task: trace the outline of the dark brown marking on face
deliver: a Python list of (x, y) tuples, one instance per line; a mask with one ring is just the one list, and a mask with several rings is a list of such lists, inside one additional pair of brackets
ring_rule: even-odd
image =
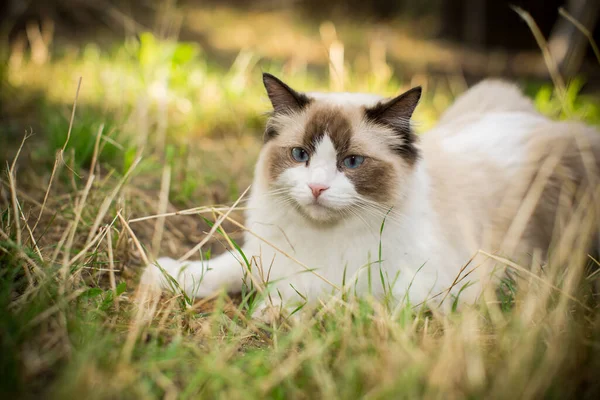
[(273, 139), (279, 135), (279, 133), (275, 128), (275, 127), (268, 123), (267, 124), (264, 135), (263, 136), (263, 143), (266, 143), (272, 139)]
[(397, 176), (394, 167), (391, 163), (373, 158), (366, 158), (362, 165), (355, 169), (344, 169), (344, 173), (353, 184), (357, 192), (363, 196), (381, 203), (387, 203), (391, 201), (393, 197), (393, 189), (397, 183)]
[(334, 108), (325, 108), (316, 111), (307, 122), (303, 139), (303, 145), (307, 151), (312, 154), (325, 134), (329, 136), (339, 156), (343, 156), (348, 152), (351, 143), (352, 129), (350, 121), (343, 114), (341, 110)]
[(293, 160), (291, 156), (290, 149), (286, 147), (274, 146), (268, 150), (268, 156), (267, 160), (268, 170), (268, 177), (271, 182), (275, 181), (284, 171), (290, 168), (298, 165), (298, 163)]
[(404, 159), (410, 166), (414, 165), (420, 156), (419, 151), (416, 145), (417, 139), (417, 135), (412, 131), (404, 136), (404, 143), (400, 145), (391, 145), (390, 147), (393, 151)]

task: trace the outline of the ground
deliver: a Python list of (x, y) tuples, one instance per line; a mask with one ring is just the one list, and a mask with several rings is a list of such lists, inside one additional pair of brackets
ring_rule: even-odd
[[(600, 360), (600, 322), (598, 306), (589, 288), (600, 275), (582, 267), (595, 261), (572, 258), (568, 264), (547, 268), (538, 279), (505, 279), (500, 289), (472, 307), (445, 315), (407, 302), (397, 306), (365, 297), (328, 303), (310, 313), (300, 310), (300, 323), (290, 321), (268, 326), (249, 319), (257, 295), (249, 290), (232, 299), (222, 293), (197, 302), (178, 294), (165, 294), (159, 299), (148, 298), (136, 288), (143, 263), (157, 255), (181, 256), (204, 238), (220, 207), (231, 205), (250, 184), (269, 105), (261, 85), (260, 71), (271, 71), (299, 89), (323, 90), (336, 89), (367, 91), (391, 95), (417, 84), (424, 85), (424, 98), (415, 115), (418, 132), (426, 131), (467, 84), (461, 72), (428, 72), (422, 65), (461, 66), (450, 61), (470, 57), (416, 38), (413, 26), (325, 23), (303, 24), (299, 16), (270, 12), (252, 14), (225, 8), (189, 10), (179, 40), (149, 32), (99, 45), (58, 41), (45, 59), (36, 59), (30, 51), (13, 48), (2, 68), (0, 148), (4, 171), (1, 179), (0, 262), (0, 393), (21, 397), (152, 398), (200, 397), (249, 398), (419, 398), (423, 397), (466, 398), (594, 398), (600, 391), (596, 377)], [(535, 73), (519, 80), (540, 111), (555, 119), (580, 119), (597, 126), (600, 122), (600, 98), (581, 91), (585, 77), (569, 82), (566, 88), (534, 78)], [(201, 249), (206, 257), (230, 246), (222, 232)], [(222, 228), (235, 243), (241, 239), (240, 230), (227, 221)], [(413, 51), (398, 51), (413, 46), (423, 50), (419, 60)], [(281, 34), (276, 41), (269, 33), (276, 27)], [(241, 221), (241, 209), (231, 215)]]

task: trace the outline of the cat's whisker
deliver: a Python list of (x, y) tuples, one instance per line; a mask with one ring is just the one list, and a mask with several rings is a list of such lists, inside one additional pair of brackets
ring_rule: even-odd
[(373, 226), (367, 222), (367, 220), (362, 216), (361, 216), (360, 212), (353, 208), (354, 207), (349, 207), (350, 208), (347, 208), (348, 213), (349, 213), (361, 221), (365, 226), (370, 233), (374, 235), (373, 228)]
[[(289, 188), (279, 188), (281, 189), (272, 190), (267, 192), (255, 194), (252, 198), (255, 200), (261, 198), (269, 198), (276, 197), (289, 192)], [(249, 198), (242, 200), (246, 202), (252, 201), (250, 200), (252, 199)]]
[(362, 206), (358, 206), (361, 211), (365, 213), (371, 217), (376, 219), (378, 224), (382, 224), (384, 220), (398, 225), (402, 225), (402, 221), (393, 215), (384, 213), (380, 210)]
[(371, 209), (380, 213), (384, 215), (389, 215), (393, 216), (400, 217), (403, 215), (398, 212), (393, 210), (393, 208), (386, 206), (381, 205), (373, 202), (368, 201), (368, 202), (363, 199), (357, 199), (356, 204), (360, 205), (362, 207)]
[(367, 208), (374, 210), (374, 211), (390, 218), (391, 219), (395, 219), (399, 221), (405, 217), (402, 213), (393, 210), (393, 208), (385, 206), (370, 202), (362, 202), (361, 200), (360, 204)]

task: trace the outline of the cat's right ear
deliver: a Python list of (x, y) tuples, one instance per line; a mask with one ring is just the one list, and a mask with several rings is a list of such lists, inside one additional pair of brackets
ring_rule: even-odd
[(311, 100), (305, 95), (294, 90), (278, 78), (268, 73), (263, 73), (263, 82), (269, 98), (273, 107), (275, 113), (286, 113), (299, 111), (309, 104)]

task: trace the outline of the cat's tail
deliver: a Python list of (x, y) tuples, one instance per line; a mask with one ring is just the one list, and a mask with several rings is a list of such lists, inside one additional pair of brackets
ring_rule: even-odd
[(520, 89), (514, 84), (497, 79), (487, 79), (475, 85), (458, 98), (450, 108), (445, 111), (440, 120), (440, 124), (451, 122), (468, 115), (475, 115), (490, 112), (511, 111), (537, 113), (532, 101), (524, 95)]

